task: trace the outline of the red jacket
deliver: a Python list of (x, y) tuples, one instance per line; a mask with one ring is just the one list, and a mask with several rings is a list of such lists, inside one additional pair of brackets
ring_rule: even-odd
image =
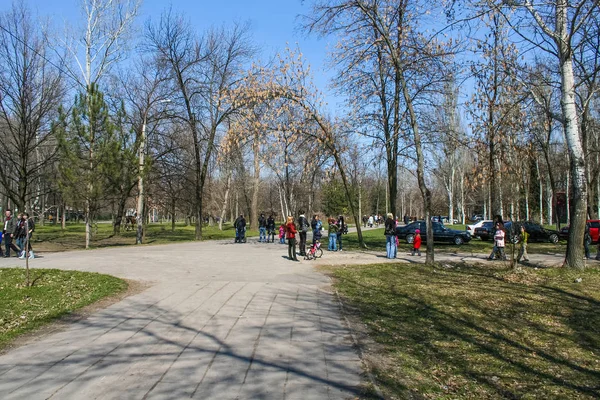
[(421, 236), (420, 234), (416, 234), (414, 238), (413, 247), (413, 248), (418, 249), (421, 247), (421, 243), (422, 241)]
[(295, 224), (293, 222), (291, 223), (286, 224), (286, 238), (289, 239), (295, 239), (297, 231)]

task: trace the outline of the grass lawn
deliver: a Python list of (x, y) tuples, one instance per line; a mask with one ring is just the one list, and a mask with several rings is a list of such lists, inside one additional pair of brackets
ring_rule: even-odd
[[(458, 246), (452, 244), (440, 243), (436, 242), (434, 247), (436, 252), (452, 253), (456, 252), (467, 253), (490, 253), (493, 246), (493, 241), (483, 241), (475, 237), (468, 243)], [(386, 252), (386, 243), (384, 233), (384, 228), (368, 230), (362, 232), (366, 244), (370, 250)], [(530, 243), (528, 246), (528, 253), (532, 254), (551, 253), (566, 254), (566, 242), (561, 241), (557, 244), (547, 243)], [(342, 237), (344, 249), (360, 250), (357, 233), (350, 233)], [(400, 240), (400, 250), (405, 251), (409, 251), (412, 247), (403, 240)], [(323, 239), (322, 243), (327, 243), (327, 236), (324, 230)], [(508, 255), (511, 251), (511, 246), (505, 248)], [(425, 251), (425, 242), (422, 246), (422, 251)], [(518, 253), (518, 246), (515, 251)]]
[[(67, 224), (66, 230), (62, 230), (60, 225), (37, 226), (33, 238), (33, 249), (40, 251), (61, 251), (85, 249), (85, 225), (81, 223)], [(162, 244), (189, 241), (194, 240), (195, 228), (184, 224), (176, 224), (175, 230), (171, 231), (171, 224), (152, 223), (148, 225), (145, 240), (145, 244)], [(92, 249), (111, 246), (122, 246), (135, 244), (136, 231), (124, 231), (118, 236), (113, 236), (113, 228), (111, 223), (97, 223), (91, 245)], [(234, 240), (235, 236), (235, 230), (231, 224), (225, 224), (223, 231), (218, 230), (218, 226), (203, 226), (203, 240), (228, 239)], [(258, 236), (258, 231), (248, 230), (246, 236)]]
[[(459, 266), (447, 267), (406, 264), (341, 267), (333, 270), (337, 288), (352, 314), (360, 317), (372, 342), (367, 341), (367, 356), (377, 381), (387, 399), (488, 399), (492, 398), (557, 399), (592, 399), (600, 396), (600, 270), (591, 268), (581, 272), (559, 269), (548, 269), (513, 271), (494, 266)], [(582, 278), (582, 283), (575, 283), (575, 278)]]
[(35, 284), (31, 287), (26, 287), (25, 269), (9, 268), (0, 268), (0, 349), (6, 346), (12, 339), (21, 334), (32, 330), (61, 316), (97, 301), (105, 297), (119, 293), (128, 287), (127, 282), (111, 276), (94, 273), (48, 269), (39, 269), (31, 270), (31, 279)]

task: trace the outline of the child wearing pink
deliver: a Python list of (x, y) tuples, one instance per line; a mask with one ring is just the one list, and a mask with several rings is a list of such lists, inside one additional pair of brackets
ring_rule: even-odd
[(285, 234), (286, 230), (285, 225), (281, 224), (279, 228), (279, 234), (280, 244), (285, 244)]

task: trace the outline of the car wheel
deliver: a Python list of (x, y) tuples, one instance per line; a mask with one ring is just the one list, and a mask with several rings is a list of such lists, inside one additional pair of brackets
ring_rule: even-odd
[(549, 238), (549, 241), (554, 244), (558, 243), (559, 239), (558, 235), (554, 234), (551, 234)]
[(520, 235), (514, 235), (510, 237), (510, 242), (513, 244), (518, 244), (521, 240), (521, 239)]
[(406, 237), (406, 241), (408, 244), (412, 244), (414, 241), (414, 235), (412, 234), (408, 234)]
[(454, 244), (457, 245), (462, 245), (464, 243), (464, 239), (460, 236), (456, 236), (454, 239)]

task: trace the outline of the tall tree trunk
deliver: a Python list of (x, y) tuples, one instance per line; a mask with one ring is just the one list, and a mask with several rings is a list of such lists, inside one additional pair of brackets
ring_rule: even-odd
[(252, 193), (251, 213), (250, 218), (250, 223), (253, 229), (258, 229), (259, 199), (260, 177), (260, 152), (259, 134), (257, 131), (254, 136), (254, 139), (252, 144), (254, 161), (254, 171)]
[(585, 268), (583, 246), (587, 207), (587, 182), (585, 172), (585, 156), (581, 142), (575, 98), (575, 83), (573, 67), (573, 55), (568, 33), (568, 2), (564, 0), (558, 0), (556, 7), (556, 27), (558, 35), (557, 43), (559, 51), (561, 78), (561, 105), (564, 122), (565, 136), (567, 144), (570, 162), (570, 171), (572, 192), (571, 196), (572, 200), (570, 207), (570, 224), (569, 235), (565, 260), (565, 266), (572, 268)]
[[(123, 196), (119, 199), (119, 201), (117, 207), (113, 229), (113, 235), (118, 236), (116, 235), (120, 235), (121, 231), (121, 226), (125, 208), (126, 206), (127, 197)], [(140, 219), (141, 215), (138, 215), (138, 219)]]
[(401, 83), (405, 102), (408, 108), (410, 125), (413, 135), (417, 161), (417, 178), (418, 184), (423, 200), (423, 206), (427, 233), (426, 240), (427, 247), (426, 258), (426, 263), (430, 264), (434, 262), (434, 248), (432, 223), (431, 219), (432, 207), (432, 198), (431, 193), (426, 184), (425, 177), (424, 157), (423, 153), (420, 133), (416, 113), (413, 106), (412, 99), (409, 92), (408, 85), (403, 76), (401, 76)]
[(230, 170), (228, 170), (226, 182), (226, 186), (225, 190), (224, 199), (220, 215), (219, 226), (219, 230), (223, 231), (223, 221), (225, 217), (228, 201), (229, 203), (229, 198), (230, 190), (231, 186), (232, 174)]

